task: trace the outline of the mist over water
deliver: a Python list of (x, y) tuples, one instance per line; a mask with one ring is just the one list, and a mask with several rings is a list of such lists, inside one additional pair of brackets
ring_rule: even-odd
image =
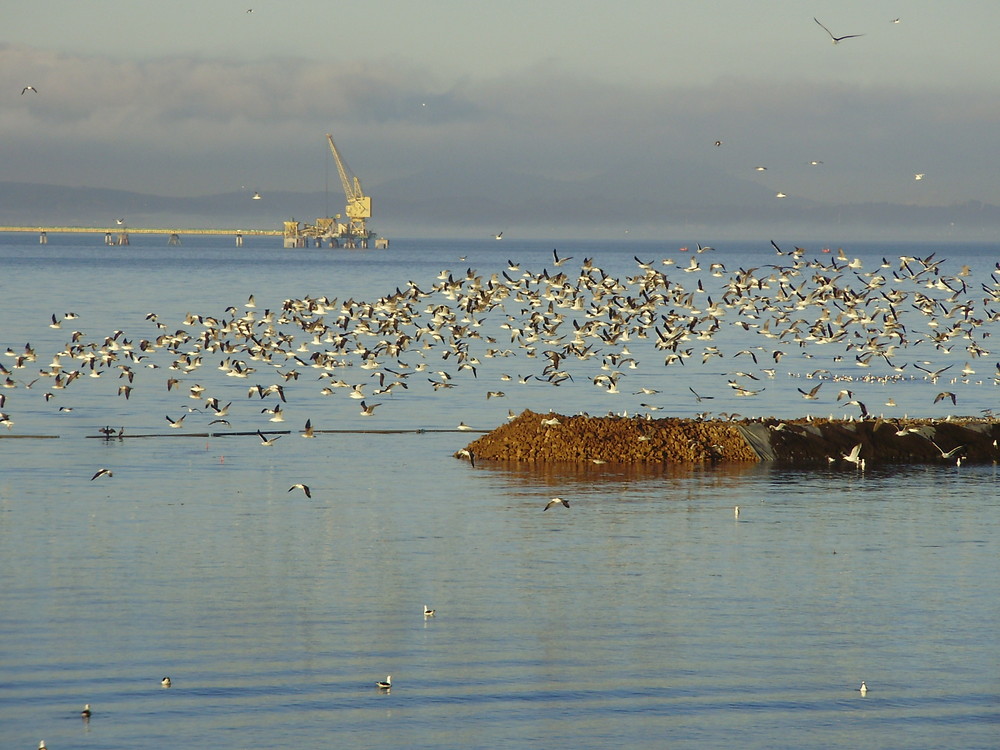
[[(836, 396), (842, 386), (887, 418), (977, 415), (996, 406), (995, 356), (918, 345), (893, 354), (900, 373), (877, 357), (865, 368), (840, 344), (769, 342), (728, 315), (711, 341), (697, 341), (684, 364), (663, 365), (665, 353), (635, 335), (627, 345), (640, 366), (621, 369), (618, 395), (593, 384), (610, 346), (592, 360), (564, 362), (574, 378), (558, 386), (516, 376), (542, 372), (544, 343), (534, 359), (511, 337), (500, 310), (481, 315), (478, 330), (511, 355), (480, 358), (475, 375), (417, 344), (398, 357), (415, 371), (407, 388), (372, 397), (378, 381), (357, 356), (322, 381), (317, 368), (241, 357), (256, 371), (242, 379), (217, 368), (234, 353), (204, 353), (196, 370), (170, 370), (177, 357), (161, 349), (136, 362), (128, 400), (117, 392), (129, 379), (112, 362), (97, 379), (84, 375), (58, 391), (39, 373), (79, 330), (82, 342), (133, 341), (204, 328), (186, 315), (230, 319), (308, 296), (370, 303), (412, 283), (429, 292), (441, 275), (554, 273), (551, 243), (395, 241), (390, 251), (280, 250), (273, 240), (186, 239), (180, 248), (166, 248), (164, 238), (134, 237), (132, 247), (106, 248), (89, 238), (51, 238), (48, 247), (11, 235), (0, 237), (6, 292), (0, 300), (0, 362), (30, 343), (39, 359), (11, 373), (17, 387), (2, 390), (13, 425), (0, 440), (0, 676), (0, 720), (4, 746), (65, 748), (350, 746), (603, 748), (624, 741), (678, 747), (995, 747), (1000, 714), (997, 466), (991, 465), (870, 466), (864, 473), (837, 465), (806, 470), (766, 465), (471, 465), (452, 456), (479, 434), (454, 430), (460, 422), (489, 431), (520, 410), (641, 414), (643, 402), (663, 407), (653, 417), (740, 412), (747, 416), (859, 415)], [(558, 243), (572, 281), (586, 256), (614, 279), (642, 275), (634, 255), (690, 290), (702, 278), (698, 307), (722, 297), (710, 262), (736, 270), (786, 263), (765, 241), (728, 244), (700, 256), (704, 273), (685, 273), (692, 252), (675, 243)], [(979, 310), (998, 254), (995, 246), (881, 245), (845, 249), (869, 273), (902, 255), (943, 258), (949, 279), (968, 264), (967, 291)], [(324, 383), (338, 379), (364, 386), (376, 415), (364, 418), (346, 388), (322, 395)], [(204, 405), (209, 395), (232, 404), (223, 426)], [(734, 396), (732, 377), (764, 390), (753, 398)], [(953, 367), (933, 384), (911, 366)], [(247, 392), (280, 381), (287, 400)], [(96, 438), (103, 426), (125, 429), (125, 440)], [(433, 389), (438, 369), (450, 373), (454, 388)], [(735, 352), (762, 345), (758, 364)], [(702, 347), (716, 346), (726, 355), (702, 361)], [(299, 436), (307, 418), (318, 431), (315, 440)], [(957, 404), (932, 401), (944, 390), (956, 392)], [(283, 423), (260, 410), (282, 403)], [(554, 495), (572, 504), (541, 511)], [(291, 366), (301, 371), (297, 381), (277, 377)], [(799, 396), (822, 381), (819, 400)], [(255, 431), (281, 437), (265, 447)], [(897, 380), (860, 380), (870, 372)], [(391, 673), (391, 691), (375, 687)], [(713, 398), (697, 403), (688, 388)], [(313, 497), (289, 487), (307, 483)], [(905, 311), (912, 331), (921, 318)]]

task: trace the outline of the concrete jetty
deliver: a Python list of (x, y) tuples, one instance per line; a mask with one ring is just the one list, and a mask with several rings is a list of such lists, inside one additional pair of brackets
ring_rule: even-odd
[(470, 453), (478, 460), (529, 462), (654, 463), (739, 462), (773, 461), (798, 465), (839, 463), (852, 465), (846, 458), (860, 444), (856, 457), (871, 465), (881, 463), (984, 463), (1000, 461), (1000, 422), (972, 417), (943, 420), (917, 419), (873, 419), (853, 421), (809, 418), (786, 420), (766, 418), (737, 421), (579, 415), (571, 416), (525, 411), (511, 421), (476, 439), (454, 456), (467, 459)]

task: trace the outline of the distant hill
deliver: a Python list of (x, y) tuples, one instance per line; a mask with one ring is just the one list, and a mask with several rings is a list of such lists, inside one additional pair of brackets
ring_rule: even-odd
[[(429, 171), (365, 187), (373, 197), (374, 215), (369, 226), (388, 237), (489, 236), (500, 230), (523, 237), (621, 237), (624, 230), (634, 229), (633, 237), (695, 235), (702, 237), (820, 235), (840, 232), (843, 236), (933, 239), (952, 236), (993, 241), (1000, 236), (1000, 207), (973, 201), (949, 206), (917, 206), (882, 203), (831, 205), (794, 198), (780, 200), (759, 184), (673, 162), (611, 174), (601, 173), (575, 179), (557, 179), (514, 173), (491, 173), (487, 181), (468, 169)], [(121, 217), (132, 227), (279, 229), (288, 218), (310, 222), (317, 217), (343, 212), (344, 196), (339, 192), (271, 192), (254, 201), (249, 191), (189, 197), (174, 197), (100, 188), (0, 182), (0, 225), (111, 226)]]
[(114, 226), (117, 219), (124, 218), (130, 226), (151, 226), (169, 228), (280, 228), (282, 222), (293, 217), (310, 220), (323, 213), (324, 194), (288, 193), (271, 194), (254, 201), (250, 192), (230, 193), (191, 197), (170, 197), (101, 188), (60, 186), (25, 183), (0, 182), (0, 225)]

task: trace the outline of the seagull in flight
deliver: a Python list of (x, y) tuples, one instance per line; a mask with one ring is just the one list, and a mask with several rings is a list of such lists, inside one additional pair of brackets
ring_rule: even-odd
[(94, 480), (101, 476), (106, 475), (112, 478), (113, 474), (112, 471), (106, 468), (103, 468), (98, 471), (92, 476), (90, 481)]
[(814, 387), (808, 392), (805, 391), (800, 388), (796, 388), (804, 398), (807, 399), (813, 400), (818, 398), (817, 394), (822, 385), (822, 382)]
[(302, 490), (307, 498), (311, 498), (311, 492), (310, 488), (306, 485), (301, 483), (296, 483), (291, 486), (288, 490), (288, 492), (298, 489)]
[(854, 464), (860, 468), (861, 467), (861, 463), (864, 459), (860, 458), (860, 451), (862, 447), (862, 443), (859, 443), (854, 446), (849, 454), (843, 454), (841, 459)]
[(259, 436), (264, 446), (270, 446), (274, 444), (279, 438), (280, 440), (281, 434), (271, 438), (266, 437), (262, 432), (258, 430), (256, 434)]
[(553, 249), (553, 257), (555, 266), (560, 266), (573, 259), (572, 256), (564, 257), (559, 256), (556, 249)]
[(37, 94), (38, 93), (36, 88), (35, 87), (31, 85), (26, 85), (22, 90), (21, 95), (23, 96), (26, 92), (31, 91)]
[(568, 501), (560, 497), (555, 497), (548, 501), (542, 512), (549, 510), (548, 509), (555, 505), (561, 504), (565, 507), (569, 509), (570, 505)]
[(939, 451), (942, 459), (949, 459), (953, 457), (965, 448), (965, 445), (960, 445), (948, 451), (943, 450), (937, 443), (929, 438), (926, 439)]
[(816, 18), (814, 16), (814, 21), (824, 29), (831, 38), (833, 44), (837, 44), (842, 41), (846, 39), (859, 37), (864, 35), (862, 34), (857, 34), (845, 35), (838, 37), (833, 35), (833, 33), (826, 27)]

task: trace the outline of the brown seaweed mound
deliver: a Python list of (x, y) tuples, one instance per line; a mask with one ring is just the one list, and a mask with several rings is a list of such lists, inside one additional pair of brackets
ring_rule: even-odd
[(489, 460), (524, 462), (665, 463), (776, 461), (797, 464), (858, 464), (847, 460), (855, 446), (861, 445), (855, 458), (863, 459), (869, 467), (878, 463), (995, 462), (1000, 460), (1000, 423), (981, 419), (887, 421), (883, 420), (778, 420), (708, 421), (672, 418), (566, 416), (525, 411), (510, 422), (477, 439), (455, 456)]
[(730, 423), (671, 418), (650, 420), (646, 418), (574, 416), (535, 413), (526, 410), (513, 420), (476, 440), (466, 448), (479, 459), (518, 461), (583, 461), (615, 463), (670, 462), (696, 462), (710, 460), (758, 462), (759, 457), (742, 436), (736, 426)]

